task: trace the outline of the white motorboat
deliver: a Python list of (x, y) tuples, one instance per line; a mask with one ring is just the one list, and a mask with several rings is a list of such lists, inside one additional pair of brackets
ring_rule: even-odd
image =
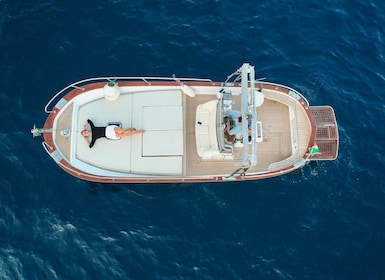
[[(338, 154), (339, 138), (334, 110), (329, 106), (311, 106), (302, 94), (289, 87), (256, 79), (254, 68), (246, 62), (223, 82), (214, 82), (209, 79), (142, 77), (106, 77), (86, 79), (72, 84), (61, 90), (46, 104), (45, 111), (48, 116), (43, 128), (34, 127), (31, 131), (34, 136), (43, 135), (42, 145), (46, 151), (63, 170), (78, 178), (94, 182), (119, 183), (219, 182), (262, 179), (285, 174), (300, 168), (311, 160), (335, 160)], [(86, 120), (91, 120), (95, 126), (120, 128), (130, 132), (144, 130), (144, 133), (129, 133), (114, 137), (103, 137), (96, 140), (91, 149), (87, 138), (81, 133), (84, 129), (93, 132)]]

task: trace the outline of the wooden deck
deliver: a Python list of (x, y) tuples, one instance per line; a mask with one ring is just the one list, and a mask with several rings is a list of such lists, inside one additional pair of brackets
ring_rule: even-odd
[[(281, 103), (269, 100), (265, 100), (264, 104), (257, 109), (257, 119), (262, 122), (264, 139), (262, 142), (257, 144), (257, 165), (249, 170), (254, 172), (267, 170), (268, 166), (274, 162), (278, 162), (283, 160), (291, 155), (291, 142), (289, 116), (289, 108)], [(195, 113), (197, 105), (215, 98), (212, 96), (197, 96), (194, 98), (186, 97), (186, 101), (187, 105), (186, 110), (186, 156), (185, 160), (186, 164), (187, 176), (215, 174), (230, 174), (242, 166), (242, 148), (235, 148), (234, 153), (234, 160), (218, 159), (208, 160), (204, 160), (199, 157), (196, 150), (195, 139)], [(238, 101), (234, 96), (236, 104), (240, 104), (240, 97)]]

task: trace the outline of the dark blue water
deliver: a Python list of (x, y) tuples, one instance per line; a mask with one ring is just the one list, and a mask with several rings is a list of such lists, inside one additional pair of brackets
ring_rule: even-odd
[[(384, 154), (385, 92), (385, 3), (379, 0), (239, 1), (219, 0), (161, 1), (137, 0), (57, 1), (0, 0), (0, 279), (385, 279), (385, 161)], [(78, 180), (61, 171), (43, 150), (38, 139), (33, 139), (28, 132), (33, 124), (42, 125), (46, 116), (42, 109), (53, 94), (70, 83), (85, 78), (102, 75), (140, 75), (206, 77), (221, 81), (245, 61), (255, 65), (259, 76), (299, 89), (314, 105), (330, 104), (335, 108), (340, 130), (340, 155), (335, 162), (312, 163), (296, 174), (256, 182), (189, 185), (112, 185), (94, 184)]]

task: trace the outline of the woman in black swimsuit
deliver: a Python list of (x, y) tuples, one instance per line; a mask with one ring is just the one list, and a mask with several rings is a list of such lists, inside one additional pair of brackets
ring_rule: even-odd
[(103, 137), (110, 139), (118, 139), (122, 137), (124, 137), (131, 136), (135, 134), (140, 134), (144, 133), (144, 130), (137, 130), (134, 128), (121, 128), (115, 125), (110, 125), (106, 127), (98, 127), (94, 125), (92, 121), (88, 119), (87, 121), (91, 128), (91, 131), (85, 129), (81, 131), (82, 136), (86, 139), (88, 143), (91, 136), (91, 141), (89, 145), (91, 149), (94, 145), (96, 140)]

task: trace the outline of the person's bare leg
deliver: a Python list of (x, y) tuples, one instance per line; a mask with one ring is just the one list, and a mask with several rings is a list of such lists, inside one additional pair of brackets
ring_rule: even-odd
[(114, 129), (117, 137), (125, 137), (130, 136), (136, 134), (140, 134), (144, 133), (144, 130), (137, 130), (134, 128), (116, 128)]
[(143, 134), (144, 132), (144, 130), (138, 130), (134, 129), (136, 130), (128, 130), (124, 132), (125, 137), (126, 136), (129, 136), (137, 134)]
[(127, 131), (134, 131), (137, 129), (133, 128), (123, 128), (115, 127), (114, 130), (116, 134), (122, 134), (126, 132)]

